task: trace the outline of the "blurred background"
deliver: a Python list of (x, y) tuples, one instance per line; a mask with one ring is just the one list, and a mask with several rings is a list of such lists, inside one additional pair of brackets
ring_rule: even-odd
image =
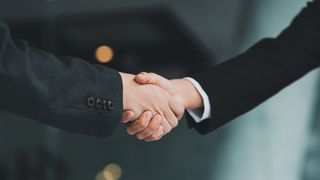
[[(123, 126), (119, 126), (115, 133), (107, 139), (99, 139), (65, 132), (41, 124), (29, 119), (0, 111), (0, 180), (7, 180), (136, 180), (217, 180), (320, 180), (320, 97), (318, 91), (320, 87), (319, 72), (315, 70), (259, 107), (220, 129), (205, 136), (199, 135), (193, 130), (189, 130), (184, 119), (175, 131), (159, 142), (145, 143), (127, 135)], [(31, 45), (41, 48), (60, 56), (76, 56), (96, 64), (100, 64), (126, 72), (135, 73), (142, 71), (153, 71), (170, 78), (187, 76), (209, 66), (218, 64), (242, 52), (263, 37), (275, 37), (306, 4), (306, 0), (226, 0), (222, 1), (214, 0), (89, 0), (0, 0), (0, 16), (10, 25), (13, 37), (28, 40)]]

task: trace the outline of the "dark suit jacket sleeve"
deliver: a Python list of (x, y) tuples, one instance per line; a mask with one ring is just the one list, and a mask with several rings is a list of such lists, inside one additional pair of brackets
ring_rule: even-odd
[(122, 105), (122, 82), (119, 73), (103, 66), (89, 64), (83, 60), (69, 57), (63, 57), (59, 58), (53, 55), (30, 46), (24, 41), (13, 40), (10, 36), (9, 28), (0, 19), (0, 109), (13, 113), (34, 119), (47, 124), (58, 128), (74, 132), (100, 137), (105, 137), (112, 133), (121, 118), (123, 106)]
[(261, 41), (244, 53), (224, 63), (193, 76), (193, 78), (199, 82), (208, 95), (210, 100), (212, 111), (211, 118), (200, 123), (196, 123), (189, 117), (189, 126), (193, 127), (199, 132), (203, 134), (207, 133), (225, 124), (240, 115), (252, 109), (310, 71), (320, 65), (320, 2), (316, 0), (303, 9), (287, 29), (282, 32), (277, 38), (271, 39), (265, 39)]

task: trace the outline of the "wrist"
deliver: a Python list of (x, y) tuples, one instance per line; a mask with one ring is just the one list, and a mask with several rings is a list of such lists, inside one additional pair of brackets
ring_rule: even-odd
[(130, 87), (134, 81), (134, 76), (130, 74), (119, 72), (120, 75), (122, 80), (123, 92), (123, 109), (126, 110), (128, 109), (129, 100), (128, 99), (129, 95), (128, 95)]
[(200, 94), (196, 88), (192, 83), (192, 82), (186, 79), (174, 79), (173, 81), (172, 79), (173, 84), (177, 87), (177, 95), (181, 101), (184, 105), (186, 109), (195, 109), (202, 108), (203, 106), (203, 100)]

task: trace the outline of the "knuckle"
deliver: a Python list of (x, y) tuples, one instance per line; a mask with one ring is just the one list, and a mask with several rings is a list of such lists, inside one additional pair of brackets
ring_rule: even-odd
[(157, 141), (163, 138), (161, 137), (163, 136), (160, 136), (155, 139)]
[(185, 110), (182, 106), (178, 112), (179, 117), (182, 118), (184, 114)]
[(155, 124), (151, 125), (148, 127), (148, 130), (153, 132), (153, 131), (157, 130), (157, 125)]
[(156, 135), (152, 135), (151, 138), (153, 140), (155, 140), (159, 137)]
[(177, 115), (178, 121), (182, 119), (184, 115), (183, 113), (178, 113)]
[(145, 137), (141, 134), (139, 134), (136, 136), (139, 140), (143, 140), (144, 138)]
[(134, 134), (132, 129), (131, 128), (127, 128), (127, 132), (129, 135), (133, 135)]
[(151, 142), (155, 140), (151, 138), (150, 138), (149, 138), (145, 141), (147, 142)]
[(147, 138), (148, 132), (148, 131), (145, 131), (139, 134), (139, 135), (143, 140), (146, 136)]
[(147, 124), (142, 120), (138, 122), (137, 123), (137, 127), (138, 129), (145, 128), (146, 128)]
[(163, 129), (163, 134), (166, 134), (170, 132), (171, 130), (170, 131), (171, 126), (170, 128), (168, 127), (167, 127)]
[(170, 128), (172, 127), (168, 128), (166, 132), (163, 134), (167, 134), (171, 132), (172, 128)]
[(177, 127), (179, 123), (177, 118), (176, 120), (175, 118), (175, 122), (174, 120), (175, 123), (174, 126)]
[(171, 122), (172, 128), (174, 128), (178, 126), (178, 120), (175, 118), (173, 118)]
[(173, 128), (176, 128), (178, 125), (178, 123), (176, 122), (174, 123), (173, 124)]
[(174, 123), (172, 126), (173, 129), (177, 127), (176, 123), (175, 125)]

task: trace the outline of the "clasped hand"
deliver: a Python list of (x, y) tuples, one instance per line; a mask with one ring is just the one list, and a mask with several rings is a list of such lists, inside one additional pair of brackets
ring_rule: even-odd
[(131, 74), (120, 73), (123, 83), (123, 105), (124, 109), (122, 121), (127, 127), (127, 133), (131, 135), (135, 135), (139, 140), (143, 140), (148, 142), (152, 141), (159, 140), (165, 135), (169, 133), (173, 128), (177, 127), (179, 120), (181, 120), (184, 114), (186, 108), (192, 109), (201, 107), (202, 103), (201, 97), (197, 91), (189, 81), (185, 79), (168, 80), (154, 73), (141, 73), (135, 76)]

